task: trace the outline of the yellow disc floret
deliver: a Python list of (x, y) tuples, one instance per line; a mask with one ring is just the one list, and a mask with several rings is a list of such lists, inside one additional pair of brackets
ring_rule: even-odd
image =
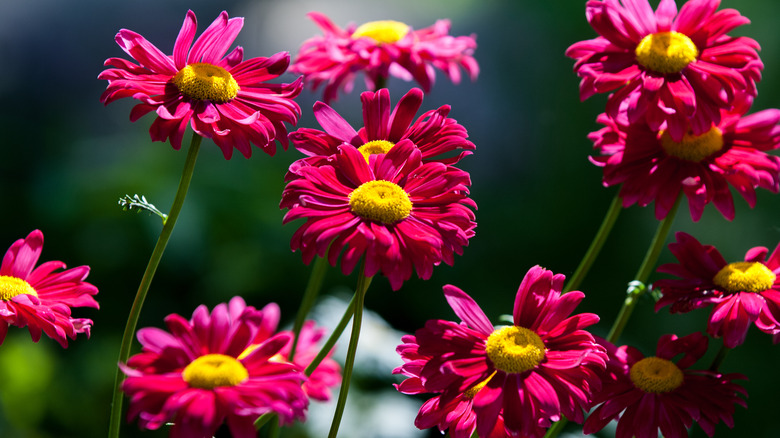
[(758, 293), (771, 289), (775, 282), (776, 276), (768, 267), (759, 262), (735, 262), (725, 266), (714, 276), (713, 283), (731, 293), (746, 292)]
[(384, 140), (374, 140), (366, 143), (359, 147), (358, 151), (362, 153), (368, 163), (370, 155), (379, 154), (385, 154), (395, 145), (392, 142)]
[(645, 36), (636, 47), (635, 51), (637, 62), (646, 68), (655, 72), (665, 74), (674, 74), (680, 72), (698, 57), (699, 53), (697, 47), (688, 36), (678, 32), (672, 31), (668, 32), (659, 32)]
[(647, 357), (637, 362), (630, 367), (629, 377), (635, 386), (645, 392), (652, 393), (664, 393), (672, 391), (679, 387), (683, 383), (684, 377), (683, 372), (672, 362), (668, 360), (656, 357)]
[(349, 205), (352, 212), (362, 218), (387, 224), (393, 224), (409, 216), (413, 206), (408, 194), (399, 186), (393, 182), (381, 180), (374, 180), (362, 184), (349, 194)]
[(700, 135), (694, 135), (687, 132), (679, 142), (673, 140), (666, 130), (663, 132), (660, 139), (661, 145), (664, 151), (669, 155), (686, 161), (699, 162), (721, 150), (724, 145), (723, 136), (721, 130), (717, 127), (713, 127), (708, 131)]
[(193, 361), (183, 370), (182, 375), (184, 381), (188, 383), (190, 387), (205, 389), (212, 389), (216, 387), (225, 387), (236, 386), (248, 378), (248, 371), (236, 358), (221, 354), (209, 354), (199, 357)]
[(240, 87), (233, 77), (228, 71), (221, 67), (206, 63), (194, 63), (186, 66), (177, 73), (172, 80), (181, 93), (193, 99), (200, 100), (207, 100), (217, 103), (225, 103), (230, 101), (236, 97)]
[(4, 276), (0, 276), (0, 300), (7, 301), (16, 296), (22, 294), (26, 294), (38, 297), (37, 292), (29, 283), (22, 279), (15, 277), (2, 275)]
[(543, 341), (536, 333), (524, 327), (508, 326), (494, 331), (488, 338), (486, 348), (487, 355), (497, 369), (510, 373), (521, 373), (532, 369), (539, 365), (544, 358), (546, 350)]
[(371, 38), (379, 43), (394, 43), (402, 39), (409, 31), (409, 26), (401, 22), (390, 20), (384, 20), (382, 21), (374, 21), (365, 23), (359, 26), (352, 35), (352, 38), (367, 37)]

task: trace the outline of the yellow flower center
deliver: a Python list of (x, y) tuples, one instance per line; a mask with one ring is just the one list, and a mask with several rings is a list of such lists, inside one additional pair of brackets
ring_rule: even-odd
[(697, 136), (687, 132), (679, 142), (673, 140), (666, 130), (663, 132), (660, 139), (661, 145), (664, 150), (668, 155), (684, 160), (694, 162), (699, 162), (722, 149), (724, 144), (722, 133), (718, 127), (712, 127), (710, 130), (703, 134)]
[(215, 103), (225, 103), (230, 101), (236, 97), (240, 88), (237, 82), (229, 72), (221, 67), (206, 63), (194, 63), (186, 66), (175, 75), (172, 81), (183, 94), (193, 99), (200, 100), (209, 100)]
[(546, 350), (543, 342), (537, 334), (527, 328), (515, 326), (508, 326), (496, 330), (488, 337), (486, 349), (487, 355), (497, 369), (510, 373), (521, 373), (533, 369), (544, 359)]
[(0, 276), (0, 300), (7, 301), (16, 296), (22, 294), (29, 294), (38, 297), (38, 295), (34, 288), (26, 281), (16, 277), (2, 275), (4, 276)]
[(483, 389), (495, 374), (495, 370), (489, 377), (476, 385), (470, 388), (463, 393), (463, 398), (468, 399), (473, 399), (480, 390)]
[(672, 362), (668, 360), (656, 357), (648, 357), (639, 361), (631, 366), (629, 374), (631, 380), (635, 386), (645, 392), (652, 393), (664, 393), (672, 391), (679, 387), (683, 382), (684, 377), (682, 371)]
[(687, 65), (696, 60), (699, 54), (698, 49), (689, 37), (679, 32), (672, 31), (670, 32), (659, 32), (645, 36), (636, 47), (635, 51), (637, 62), (646, 68), (655, 72), (665, 74), (671, 74), (678, 73), (684, 69)]
[(713, 283), (731, 293), (746, 292), (758, 293), (771, 289), (776, 279), (776, 275), (768, 268), (763, 264), (759, 262), (737, 262), (726, 265), (714, 276)]
[(248, 378), (248, 370), (235, 358), (221, 354), (208, 354), (197, 358), (193, 361), (183, 370), (182, 377), (191, 387), (205, 389), (212, 389), (216, 387), (236, 386)]
[(375, 140), (365, 143), (357, 149), (362, 153), (368, 163), (370, 155), (379, 154), (386, 154), (394, 145), (394, 143), (384, 140)]
[(374, 180), (362, 184), (349, 194), (349, 204), (351, 211), (362, 218), (387, 224), (392, 224), (408, 217), (411, 212), (413, 205), (408, 195), (401, 187), (394, 183), (382, 180)]
[(352, 38), (367, 37), (371, 38), (379, 43), (394, 43), (402, 39), (409, 32), (409, 26), (401, 22), (390, 20), (383, 20), (381, 21), (374, 21), (365, 23), (359, 26), (352, 35)]

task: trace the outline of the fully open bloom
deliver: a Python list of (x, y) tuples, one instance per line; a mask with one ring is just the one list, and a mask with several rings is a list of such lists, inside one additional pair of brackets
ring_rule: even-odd
[(590, 158), (593, 163), (604, 168), (603, 185), (608, 186), (622, 184), (620, 191), (624, 207), (636, 203), (644, 207), (655, 200), (655, 216), (660, 220), (667, 215), (681, 191), (687, 196), (692, 219), (698, 222), (706, 204), (711, 202), (729, 221), (735, 217), (734, 204), (729, 185), (733, 186), (745, 199), (752, 208), (756, 201), (755, 188), (760, 187), (777, 193), (780, 188), (780, 158), (765, 152), (780, 147), (780, 110), (770, 108), (744, 117), (750, 106), (751, 99), (738, 99), (732, 110), (722, 110), (720, 121), (701, 135), (687, 134), (679, 141), (672, 140), (667, 131), (655, 131), (644, 121), (630, 124), (624, 110), (615, 119), (603, 113), (596, 119), (606, 127), (589, 135), (596, 150), (603, 155)]
[(107, 68), (97, 78), (110, 81), (100, 100), (106, 104), (125, 97), (131, 97), (142, 102), (134, 107), (129, 117), (133, 121), (154, 110), (157, 116), (150, 129), (152, 141), (171, 141), (173, 148), (179, 150), (188, 123), (198, 135), (212, 139), (221, 149), (226, 159), (231, 159), (234, 147), (246, 157), (251, 155), (253, 143), (271, 156), (276, 152), (275, 139), (287, 148), (287, 131), (284, 123), (296, 124), (300, 114), (300, 108), (292, 99), (300, 93), (302, 86), (301, 77), (292, 83), (267, 83), (285, 72), (291, 60), (287, 52), (278, 53), (269, 58), (253, 58), (243, 62), (243, 48), (237, 47), (225, 55), (243, 26), (243, 18), (229, 18), (225, 11), (193, 42), (197, 26), (195, 13), (188, 11), (170, 56), (165, 54), (139, 34), (126, 29), (120, 30), (115, 39), (122, 49), (139, 64), (120, 58), (110, 58), (105, 61)]
[(268, 333), (265, 313), (245, 304), (241, 297), (234, 297), (230, 302), (217, 305), (210, 314), (206, 306), (198, 306), (189, 321), (174, 313), (164, 319), (170, 332), (155, 328), (143, 328), (136, 334), (143, 348), (142, 352), (131, 357), (126, 364), (119, 364), (128, 377), (122, 382), (122, 389), (130, 398), (128, 418), (138, 417), (140, 427), (147, 429), (157, 429), (165, 423), (172, 422), (171, 438), (211, 438), (222, 423), (226, 422), (234, 438), (255, 438), (254, 421), (262, 415), (273, 411), (284, 424), (303, 418), (308, 401), (301, 387), (305, 377), (296, 365), (286, 361), (279, 353), (291, 339), (287, 333)]
[(348, 94), (352, 90), (357, 72), (364, 72), (367, 89), (374, 90), (391, 75), (408, 81), (414, 79), (427, 93), (436, 79), (434, 67), (440, 69), (456, 84), (460, 82), (462, 67), (474, 81), (479, 74), (479, 67), (473, 56), (476, 45), (475, 36), (449, 36), (450, 20), (439, 20), (432, 26), (415, 31), (405, 23), (389, 20), (368, 22), (359, 26), (351, 25), (343, 29), (331, 22), (329, 18), (317, 11), (307, 14), (324, 33), (311, 38), (302, 43), (299, 54), (291, 67), (292, 71), (303, 74), (308, 85), (315, 89), (321, 84), (325, 84), (324, 99), (326, 103), (336, 98), (340, 88)]
[(314, 114), (324, 131), (307, 128), (300, 128), (288, 136), (297, 149), (308, 156), (294, 163), (290, 169), (293, 175), (300, 166), (317, 166), (326, 163), (330, 157), (338, 152), (338, 146), (345, 143), (353, 145), (367, 157), (372, 154), (385, 153), (399, 141), (407, 139), (411, 141), (421, 150), (423, 162), (436, 161), (453, 165), (469, 154), (477, 147), (467, 139), (468, 135), (466, 129), (455, 120), (447, 116), (451, 108), (448, 104), (426, 112), (414, 121), (414, 117), (422, 104), (423, 92), (418, 88), (413, 88), (400, 99), (395, 108), (391, 106), (389, 91), (383, 88), (376, 92), (367, 91), (361, 94), (364, 126), (357, 131), (333, 109), (323, 102), (317, 102), (314, 106)]
[(6, 252), (0, 266), (0, 345), (4, 340), (10, 325), (21, 327), (27, 326), (34, 342), (38, 342), (43, 332), (56, 341), (63, 347), (67, 347), (67, 338), (75, 339), (77, 333), (85, 333), (89, 337), (92, 320), (84, 318), (71, 318), (71, 307), (85, 307), (100, 308), (93, 296), (99, 292), (96, 287), (84, 281), (90, 271), (87, 265), (55, 272), (66, 267), (64, 263), (57, 261), (49, 261), (35, 267), (42, 252), (43, 236), (41, 230), (34, 230), (24, 239), (17, 240)]
[(633, 123), (643, 117), (652, 130), (666, 129), (674, 141), (681, 141), (690, 127), (696, 136), (708, 131), (713, 123), (719, 123), (722, 108), (728, 110), (737, 94), (756, 95), (755, 83), (760, 80), (763, 65), (758, 56), (759, 43), (747, 37), (729, 37), (726, 33), (750, 21), (732, 9), (717, 10), (721, 0), (689, 0), (678, 12), (675, 0), (661, 0), (655, 13), (647, 0), (589, 0), (586, 5), (586, 14), (591, 25), (600, 37), (576, 43), (567, 50), (566, 55), (577, 60), (574, 69), (581, 78), (580, 95), (583, 100), (597, 93), (615, 92), (608, 98), (607, 113), (615, 117), (622, 102), (627, 102), (629, 120)]
[(294, 233), (291, 243), (292, 250), (301, 250), (304, 262), (308, 264), (317, 255), (324, 257), (327, 251), (328, 262), (335, 267), (340, 258), (343, 274), (349, 274), (365, 255), (364, 275), (372, 276), (380, 272), (388, 277), (393, 290), (398, 290), (414, 269), (420, 278), (429, 279), (434, 267), (443, 262), (453, 265), (455, 253), (460, 254), (474, 233), (474, 202), (468, 197), (470, 182), (468, 173), (438, 162), (422, 163), (421, 153), (410, 140), (401, 140), (385, 154), (370, 155), (368, 159), (354, 146), (346, 144), (339, 147), (339, 152), (329, 165), (303, 167), (298, 170), (299, 177), (288, 182), (284, 190), (280, 207), (289, 209), (284, 218), (284, 223), (303, 218), (307, 221)]
[(768, 249), (764, 247), (754, 247), (747, 251), (744, 261), (728, 263), (714, 246), (702, 244), (692, 236), (678, 231), (675, 242), (670, 244), (669, 249), (679, 262), (660, 265), (658, 272), (671, 274), (681, 278), (657, 280), (653, 286), (663, 295), (656, 305), (656, 311), (671, 304), (671, 313), (682, 313), (713, 305), (709, 318), (707, 332), (714, 337), (722, 337), (726, 347), (732, 348), (744, 343), (749, 326), (753, 324), (763, 332), (774, 335), (780, 332), (780, 244), (767, 259)]
[[(432, 392), (440, 394), (425, 404), (418, 415), (418, 424), (447, 426), (460, 437), (468, 437), (475, 427), (479, 437), (499, 437), (508, 436), (541, 437), (549, 426), (564, 415), (570, 420), (581, 423), (593, 392), (600, 388), (599, 373), (604, 369), (607, 358), (605, 350), (584, 328), (596, 323), (599, 316), (589, 313), (570, 315), (585, 295), (578, 291), (561, 294), (564, 276), (536, 266), (528, 271), (519, 288), (514, 303), (514, 325), (495, 328), (472, 298), (456, 287), (448, 285), (444, 287), (445, 298), (462, 322), (431, 320), (412, 337), (406, 337), (398, 350), (406, 363), (394, 371), (410, 377), (397, 388), (406, 393)], [(468, 409), (473, 409), (477, 424), (472, 416)], [(496, 428), (503, 421), (503, 429)]]
[[(598, 405), (585, 422), (582, 432), (589, 434), (599, 431), (613, 419), (618, 419), (616, 438), (658, 438), (659, 431), (666, 438), (686, 438), (694, 420), (712, 438), (717, 423), (722, 422), (732, 428), (735, 403), (746, 407), (746, 403), (739, 395), (746, 395), (746, 390), (732, 381), (746, 378), (738, 374), (721, 374), (710, 371), (689, 369), (707, 351), (707, 338), (700, 332), (679, 338), (675, 335), (664, 335), (659, 339), (655, 356), (645, 357), (638, 349), (628, 346), (616, 347), (606, 342), (610, 358), (604, 378), (603, 389), (594, 394), (594, 405)], [(683, 355), (676, 363), (671, 360), (679, 354)]]

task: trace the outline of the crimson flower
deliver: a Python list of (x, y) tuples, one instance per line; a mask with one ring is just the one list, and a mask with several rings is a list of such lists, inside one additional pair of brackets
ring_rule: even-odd
[(737, 95), (756, 96), (755, 83), (760, 80), (763, 65), (758, 56), (759, 44), (748, 37), (731, 37), (726, 33), (750, 21), (733, 8), (716, 11), (721, 0), (690, 0), (678, 11), (675, 0), (661, 0), (654, 12), (647, 0), (591, 0), (586, 3), (586, 13), (589, 23), (600, 37), (573, 44), (565, 53), (576, 60), (574, 70), (581, 78), (580, 95), (583, 100), (597, 93), (610, 93), (606, 112), (615, 118), (623, 103), (627, 104), (630, 124), (643, 119), (652, 130), (666, 129), (674, 141), (681, 141), (690, 127), (694, 135), (701, 135), (720, 122), (721, 110), (729, 110)]
[[(745, 407), (746, 403), (739, 395), (746, 395), (746, 391), (732, 380), (747, 379), (739, 374), (722, 374), (712, 371), (688, 369), (707, 351), (707, 338), (699, 332), (680, 338), (675, 335), (664, 335), (659, 339), (655, 356), (645, 357), (638, 349), (628, 346), (617, 347), (605, 342), (610, 356), (601, 391), (594, 393), (593, 404), (598, 405), (585, 422), (582, 432), (589, 434), (599, 431), (610, 421), (617, 419), (616, 438), (658, 438), (659, 432), (666, 438), (686, 438), (694, 420), (712, 438), (717, 423), (722, 422), (733, 428), (734, 404)], [(680, 354), (684, 355), (676, 363), (671, 360)]]
[(309, 264), (315, 255), (326, 256), (333, 267), (341, 260), (342, 272), (346, 275), (354, 269), (361, 257), (365, 256), (364, 276), (372, 276), (380, 272), (388, 277), (393, 290), (399, 289), (415, 270), (421, 279), (431, 278), (433, 267), (443, 262), (452, 266), (455, 254), (462, 254), (462, 249), (474, 234), (474, 202), (468, 197), (470, 182), (468, 173), (438, 162), (423, 163), (421, 153), (410, 140), (401, 140), (385, 154), (374, 154), (366, 157), (354, 146), (346, 144), (339, 147), (339, 152), (328, 165), (302, 167), (297, 171), (299, 177), (288, 182), (283, 192), (280, 207), (289, 209), (284, 218), (284, 224), (300, 218), (307, 221), (292, 235), (291, 248), (302, 252), (304, 263)]
[(43, 332), (56, 341), (65, 349), (68, 344), (67, 338), (74, 339), (78, 333), (85, 333), (89, 338), (92, 320), (84, 318), (71, 318), (71, 307), (85, 307), (100, 308), (93, 296), (99, 292), (96, 287), (84, 281), (90, 270), (88, 266), (81, 266), (67, 270), (65, 263), (58, 261), (50, 261), (35, 267), (42, 252), (43, 236), (41, 230), (34, 230), (24, 239), (19, 239), (7, 250), (0, 266), (0, 345), (5, 340), (9, 326), (28, 327), (33, 341), (38, 342)]
[(348, 93), (352, 91), (356, 74), (363, 71), (367, 89), (375, 89), (391, 75), (407, 81), (414, 80), (428, 93), (435, 80), (435, 68), (441, 69), (455, 84), (460, 83), (462, 67), (474, 81), (479, 74), (479, 67), (473, 56), (476, 45), (475, 36), (449, 36), (450, 20), (439, 20), (432, 26), (415, 31), (405, 23), (389, 20), (368, 22), (359, 26), (351, 25), (344, 29), (336, 25), (326, 16), (317, 12), (310, 12), (308, 16), (324, 33), (313, 37), (303, 43), (290, 70), (304, 75), (306, 83), (314, 89), (325, 83), (324, 100), (327, 104), (337, 97), (339, 88)]
[(655, 201), (655, 215), (659, 220), (665, 218), (681, 192), (687, 196), (692, 219), (698, 222), (705, 206), (712, 202), (728, 221), (734, 218), (735, 210), (729, 184), (753, 207), (756, 201), (755, 188), (763, 188), (776, 193), (780, 188), (780, 158), (765, 152), (780, 148), (780, 110), (770, 109), (745, 116), (752, 99), (738, 99), (732, 110), (721, 110), (720, 121), (701, 135), (685, 134), (680, 141), (674, 141), (666, 130), (654, 131), (644, 120), (631, 124), (624, 110), (615, 119), (603, 113), (596, 119), (606, 127), (589, 135), (597, 151), (603, 155), (590, 158), (593, 163), (604, 168), (603, 185), (610, 186), (621, 184), (620, 193), (625, 207), (636, 203), (643, 206)]
[(265, 413), (276, 413), (284, 424), (303, 418), (309, 401), (300, 386), (306, 379), (297, 366), (285, 360), (280, 353), (290, 339), (289, 333), (269, 334), (264, 328), (265, 313), (245, 304), (241, 297), (234, 297), (230, 302), (217, 305), (210, 314), (206, 306), (198, 306), (189, 321), (174, 313), (164, 319), (170, 332), (155, 328), (143, 328), (136, 333), (143, 350), (120, 366), (127, 376), (121, 388), (130, 398), (128, 418), (138, 417), (140, 428), (154, 430), (169, 422), (173, 423), (170, 434), (172, 438), (210, 438), (225, 421), (234, 438), (256, 438), (254, 421)]
[(441, 429), (447, 427), (459, 437), (468, 437), (475, 429), (480, 437), (499, 437), (508, 436), (541, 437), (549, 426), (564, 415), (571, 420), (582, 424), (592, 393), (600, 388), (599, 374), (604, 369), (607, 358), (606, 352), (584, 328), (596, 323), (599, 317), (591, 313), (570, 315), (585, 295), (578, 291), (561, 294), (565, 276), (534, 266), (525, 276), (516, 295), (513, 314), (514, 324), (495, 329), (477, 303), (460, 289), (450, 285), (444, 287), (445, 298), (462, 322), (430, 320), (411, 337), (404, 337), (405, 344), (397, 349), (406, 363), (394, 371), (410, 377), (397, 387), (402, 392), (415, 394), (425, 392), (439, 394), (421, 407), (417, 420), (418, 426), (438, 424)]
[(297, 167), (306, 166), (317, 166), (327, 163), (329, 158), (338, 152), (338, 147), (345, 143), (353, 145), (366, 156), (379, 153), (385, 153), (397, 143), (403, 140), (410, 140), (420, 149), (424, 162), (437, 161), (447, 164), (454, 164), (477, 148), (468, 138), (467, 130), (451, 118), (447, 117), (451, 108), (448, 104), (426, 112), (414, 120), (416, 114), (422, 104), (423, 92), (418, 88), (413, 88), (400, 99), (395, 108), (392, 108), (388, 89), (383, 88), (376, 92), (367, 91), (361, 94), (364, 126), (357, 131), (333, 109), (323, 102), (317, 102), (314, 106), (314, 115), (325, 131), (307, 128), (300, 128), (288, 136), (297, 150), (309, 156), (298, 161), (291, 166), (291, 173), (295, 175)]
[(754, 247), (747, 251), (744, 261), (728, 263), (714, 246), (702, 244), (692, 236), (679, 231), (676, 236), (677, 240), (669, 245), (669, 249), (679, 262), (661, 265), (657, 271), (680, 277), (675, 279), (662, 279), (654, 282), (654, 288), (662, 293), (662, 297), (656, 304), (656, 310), (671, 305), (670, 312), (681, 313), (713, 305), (708, 322), (707, 332), (714, 337), (722, 337), (726, 347), (733, 348), (744, 343), (749, 326), (753, 323), (760, 330), (774, 336), (775, 343), (779, 340), (777, 336), (780, 332), (780, 258), (780, 245), (767, 257), (768, 249), (764, 247)]
[(225, 11), (193, 42), (197, 25), (195, 14), (189, 10), (173, 47), (173, 55), (166, 55), (138, 33), (125, 29), (120, 30), (115, 39), (119, 46), (139, 64), (120, 58), (110, 58), (105, 61), (107, 68), (97, 78), (108, 80), (108, 85), (101, 97), (101, 102), (107, 104), (121, 98), (130, 97), (140, 101), (131, 111), (130, 118), (133, 122), (153, 110), (157, 116), (150, 129), (152, 141), (170, 141), (175, 150), (179, 150), (188, 123), (195, 133), (213, 140), (221, 149), (226, 159), (231, 159), (234, 147), (247, 158), (252, 154), (251, 143), (273, 156), (276, 150), (275, 139), (287, 148), (287, 130), (284, 123), (296, 124), (300, 113), (300, 108), (292, 99), (300, 93), (302, 86), (301, 77), (292, 83), (271, 84), (266, 82), (275, 79), (286, 71), (290, 60), (289, 54), (285, 52), (278, 53), (269, 58), (258, 57), (243, 61), (243, 48), (237, 47), (225, 55), (243, 26), (243, 17), (229, 19)]

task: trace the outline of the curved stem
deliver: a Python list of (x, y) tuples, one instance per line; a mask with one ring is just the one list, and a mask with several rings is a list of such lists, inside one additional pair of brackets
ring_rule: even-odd
[(626, 298), (620, 311), (608, 335), (607, 340), (612, 343), (617, 342), (631, 315), (640, 297), (647, 289), (645, 284), (659, 257), (677, 212), (683, 194), (680, 194), (672, 208), (667, 215), (660, 223), (657, 229), (650, 246), (641, 265), (636, 274), (633, 281), (629, 283), (629, 287)]
[(299, 335), (306, 318), (314, 303), (315, 302), (321, 288), (328, 264), (324, 257), (316, 257), (311, 271), (309, 280), (300, 306), (294, 323), (293, 330), (294, 337), (288, 360), (292, 362), (294, 358), (297, 347)]
[(362, 321), (363, 308), (365, 295), (372, 278), (365, 276), (365, 258), (361, 267), (355, 294), (354, 313), (352, 324), (352, 330), (343, 372), (342, 373), (342, 383), (336, 407), (329, 434), (329, 438), (336, 438), (345, 406), (351, 378)]
[(620, 196), (617, 192), (611, 203), (602, 223), (585, 255), (576, 269), (574, 273), (569, 279), (563, 290), (563, 293), (576, 289), (584, 279), (603, 246), (615, 223), (619, 214), (622, 210), (622, 204)]
[[(143, 304), (151, 283), (180, 213), (191, 181), (202, 137), (194, 133), (185, 162), (178, 188), (170, 211), (167, 217), (163, 222), (163, 226), (144, 273), (128, 317), (120, 348), (118, 363), (126, 363), (130, 353), (133, 337)], [(120, 390), (120, 386), (123, 380), (123, 372), (117, 367), (111, 410), (109, 428), (109, 438), (117, 438), (119, 434), (123, 398)]]
[(721, 346), (717, 354), (709, 368), (710, 371), (717, 372), (719, 368), (722, 364), (726, 357), (728, 353), (731, 349), (725, 346), (725, 344), (721, 344)]

